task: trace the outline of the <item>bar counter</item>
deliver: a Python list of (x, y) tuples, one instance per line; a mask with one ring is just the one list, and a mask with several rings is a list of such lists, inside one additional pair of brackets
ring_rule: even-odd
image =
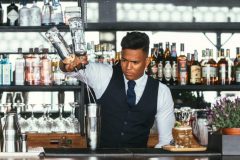
[(222, 156), (221, 153), (209, 151), (199, 152), (174, 152), (166, 151), (162, 149), (147, 148), (139, 149), (98, 149), (95, 151), (91, 151), (87, 149), (48, 149), (46, 147), (45, 152), (45, 156), (41, 159), (49, 160), (54, 159), (75, 160), (238, 160), (240, 159), (240, 155), (238, 156)]
[(9, 160), (7, 159), (16, 160), (36, 160), (40, 159), (45, 160), (240, 160), (240, 155), (238, 156), (222, 156), (221, 153), (213, 152), (209, 151), (199, 152), (174, 152), (166, 151), (162, 149), (145, 148), (141, 149), (98, 149), (95, 151), (91, 151), (87, 149), (69, 149), (65, 148), (57, 149), (49, 149), (45, 148), (45, 154), (42, 154), (39, 158), (35, 157), (0, 157), (0, 160)]

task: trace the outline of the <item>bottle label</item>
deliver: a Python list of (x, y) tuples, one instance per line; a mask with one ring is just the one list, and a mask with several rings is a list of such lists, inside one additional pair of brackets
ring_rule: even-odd
[(16, 61), (15, 68), (15, 85), (24, 85), (24, 60), (22, 61), (18, 60), (20, 61)]
[(173, 60), (172, 69), (172, 76), (175, 81), (177, 79), (177, 75), (178, 71), (177, 70), (178, 68), (176, 67), (178, 67), (176, 62), (174, 61)]
[(16, 10), (12, 9), (7, 15), (7, 16), (10, 21), (10, 25), (14, 25), (15, 22), (18, 18), (18, 12)]
[(161, 60), (158, 64), (158, 72), (157, 70), (158, 74), (158, 78), (161, 82), (162, 81), (163, 75), (163, 65)]
[(236, 74), (235, 72), (236, 76), (236, 82), (239, 83), (240, 83), (240, 70), (236, 70)]
[(165, 79), (168, 81), (170, 81), (172, 72), (172, 68), (170, 62), (171, 61), (165, 61), (164, 72)]
[(219, 69), (219, 79), (226, 79), (227, 76), (226, 71), (227, 73), (226, 64), (220, 64)]
[(2, 84), (5, 85), (10, 85), (11, 83), (11, 64), (3, 64), (2, 67), (2, 80), (3, 78)]
[(201, 67), (197, 65), (193, 65), (191, 66), (190, 75), (191, 73), (190, 83), (194, 84), (197, 83), (201, 83)]

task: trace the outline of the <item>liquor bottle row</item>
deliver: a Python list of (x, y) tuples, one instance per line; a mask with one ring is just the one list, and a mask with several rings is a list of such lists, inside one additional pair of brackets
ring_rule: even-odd
[(59, 67), (59, 60), (57, 56), (50, 58), (48, 55), (48, 49), (44, 48), (41, 54), (39, 53), (39, 49), (37, 48), (34, 49), (32, 48), (29, 49), (29, 54), (22, 54), (22, 50), (20, 47), (18, 50), (19, 56), (14, 60), (15, 62), (15, 66), (13, 66), (13, 64), (9, 59), (9, 55), (5, 54), (4, 55), (0, 55), (0, 85), (67, 85), (78, 85), (78, 81), (74, 78), (66, 77)]
[[(7, 25), (12, 26), (31, 26), (52, 25), (60, 25), (64, 24), (63, 14), (62, 7), (59, 1), (60, 0), (54, 0), (50, 1), (53, 2), (50, 4), (49, 0), (43, 0), (44, 4), (43, 3), (42, 9), (37, 5), (37, 1), (33, 0), (33, 4), (29, 9), (27, 6), (27, 1), (25, 0), (20, 0), (20, 9), (17, 8), (19, 7), (15, 4), (14, 0), (12, 0), (11, 4), (7, 7), (6, 16), (7, 14)], [(68, 23), (67, 20), (73, 16), (81, 17), (81, 11), (80, 7), (66, 7), (65, 14), (65, 23)], [(4, 15), (4, 10), (0, 2), (0, 24), (2, 25), (4, 24), (3, 13)]]
[(172, 43), (170, 50), (170, 45), (167, 41), (165, 51), (162, 43), (154, 44), (154, 46), (151, 50), (151, 61), (147, 69), (147, 73), (154, 78), (159, 80), (164, 83), (168, 85), (177, 85), (196, 84), (215, 85), (240, 84), (240, 56), (239, 47), (237, 47), (235, 60), (230, 59), (230, 49), (220, 49), (217, 54), (217, 59), (213, 59), (213, 49), (202, 50), (202, 58), (200, 62), (198, 59), (198, 51), (195, 49), (193, 54), (187, 52), (187, 56), (185, 55), (184, 46), (183, 42), (180, 45), (180, 54), (181, 55), (177, 56), (176, 47), (176, 43)]

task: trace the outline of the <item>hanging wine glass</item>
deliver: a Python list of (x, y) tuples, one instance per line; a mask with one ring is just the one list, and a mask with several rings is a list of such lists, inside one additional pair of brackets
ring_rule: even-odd
[(75, 110), (78, 105), (78, 103), (76, 102), (71, 102), (69, 103), (71, 107), (71, 113), (69, 117), (67, 119), (68, 123), (69, 121), (70, 126), (69, 130), (66, 131), (69, 133), (80, 133), (80, 124), (78, 120), (75, 116)]
[(51, 131), (51, 123), (48, 119), (47, 114), (48, 106), (49, 108), (50, 104), (42, 104), (43, 110), (43, 115), (38, 119), (39, 125), (38, 132), (41, 133), (50, 133)]
[(64, 105), (65, 104), (56, 104), (58, 105), (59, 115), (56, 119), (53, 120), (52, 127), (52, 131), (58, 133), (64, 133), (66, 132), (66, 128), (68, 128), (67, 123), (65, 118), (63, 117), (62, 112)]
[(34, 117), (34, 106), (35, 108), (36, 104), (28, 104), (28, 107), (31, 107), (31, 118), (30, 116), (27, 120), (28, 126), (28, 132), (37, 132), (39, 127), (38, 121), (36, 117)]

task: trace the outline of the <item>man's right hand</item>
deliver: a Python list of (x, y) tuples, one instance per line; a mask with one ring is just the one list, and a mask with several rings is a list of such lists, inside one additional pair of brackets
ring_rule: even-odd
[(75, 56), (75, 57), (72, 63), (68, 64), (64, 64), (61, 60), (60, 63), (60, 67), (62, 71), (67, 72), (71, 72), (75, 71), (75, 68), (80, 69), (84, 67), (84, 66), (88, 64), (88, 62), (87, 55), (82, 55), (84, 56)]

